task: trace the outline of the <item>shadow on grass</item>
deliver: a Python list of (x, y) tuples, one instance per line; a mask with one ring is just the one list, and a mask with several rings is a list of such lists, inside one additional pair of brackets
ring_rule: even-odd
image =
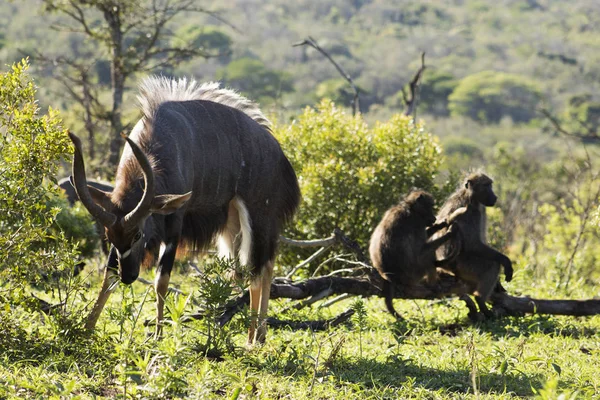
[[(442, 370), (415, 365), (409, 361), (403, 360), (390, 360), (385, 362), (369, 359), (337, 359), (329, 368), (329, 372), (342, 382), (347, 382), (357, 384), (365, 388), (388, 387), (393, 389), (421, 388), (431, 391), (440, 391), (458, 394), (473, 394), (471, 371), (466, 369), (456, 370)], [(532, 385), (537, 388), (539, 382), (544, 379), (542, 374), (533, 374), (527, 377), (520, 375), (493, 373), (479, 373), (476, 377), (477, 387), (480, 392), (498, 394), (513, 393), (519, 396), (533, 396)]]
[(445, 333), (453, 335), (470, 326), (474, 327), (480, 331), (491, 334), (493, 338), (520, 337), (527, 337), (533, 334), (543, 334), (552, 337), (562, 337), (576, 339), (593, 337), (598, 335), (598, 329), (594, 327), (584, 326), (580, 321), (576, 321), (571, 317), (558, 317), (546, 315), (529, 315), (520, 317), (499, 317), (495, 319), (477, 323), (471, 323), (468, 319), (460, 324), (441, 325), (438, 328), (441, 333)]

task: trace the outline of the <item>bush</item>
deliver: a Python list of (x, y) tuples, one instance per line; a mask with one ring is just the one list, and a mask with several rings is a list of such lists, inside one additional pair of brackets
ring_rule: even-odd
[(513, 74), (491, 71), (485, 71), (468, 76), (461, 81), (449, 97), (449, 108), (452, 115), (458, 115), (467, 116), (476, 121), (498, 123), (503, 117), (507, 116), (517, 123), (528, 122), (534, 118), (536, 113), (536, 107), (539, 102), (540, 90), (536, 83), (525, 77)]
[(59, 161), (70, 152), (70, 143), (56, 111), (50, 109), (47, 115), (40, 116), (35, 98), (36, 90), (33, 83), (25, 73), (28, 67), (27, 60), (14, 65), (10, 72), (0, 75), (0, 178), (0, 208), (2, 212), (0, 218), (0, 281), (5, 285), (10, 283), (10, 294), (16, 293), (21, 284), (31, 283), (46, 284), (43, 278), (64, 270), (72, 271), (75, 260), (75, 251), (55, 222), (60, 209), (57, 205), (58, 189), (55, 180)]
[(294, 226), (292, 234), (303, 238), (317, 238), (329, 236), (335, 227), (339, 227), (365, 247), (372, 231), (387, 208), (398, 202), (399, 197), (415, 187), (436, 192), (433, 181), (440, 164), (440, 148), (434, 138), (420, 125), (414, 125), (411, 119), (402, 115), (395, 115), (388, 122), (369, 127), (360, 116), (352, 117), (337, 107), (329, 100), (323, 100), (316, 109), (308, 108), (290, 126), (278, 126), (275, 131), (282, 147), (292, 163), (298, 176), (303, 198)]

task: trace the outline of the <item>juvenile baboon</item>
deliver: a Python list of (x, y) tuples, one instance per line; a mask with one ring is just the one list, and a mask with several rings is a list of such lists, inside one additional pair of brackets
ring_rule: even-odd
[[(445, 263), (447, 259), (436, 261), (436, 249), (445, 242), (456, 236), (456, 229), (448, 229), (445, 233), (434, 240), (428, 241), (429, 237), (441, 229), (448, 227), (455, 217), (466, 210), (459, 210), (448, 218), (432, 226), (436, 220), (434, 212), (434, 199), (430, 194), (424, 191), (416, 190), (411, 192), (398, 204), (390, 208), (385, 214), (371, 236), (369, 251), (372, 263), (384, 280), (383, 289), (386, 307), (391, 314), (401, 320), (401, 316), (395, 311), (392, 302), (394, 295), (394, 288), (396, 284), (407, 286), (415, 284), (424, 278), (430, 283), (434, 283), (437, 277), (436, 267)], [(451, 259), (454, 255), (448, 254), (447, 258)]]
[[(455, 274), (458, 278), (468, 284), (475, 298), (481, 312), (488, 318), (494, 316), (485, 304), (495, 287), (502, 292), (503, 289), (499, 283), (500, 266), (504, 266), (504, 271), (507, 283), (512, 279), (513, 271), (511, 260), (500, 252), (492, 248), (487, 244), (486, 233), (487, 224), (486, 207), (494, 206), (497, 200), (492, 188), (493, 181), (486, 175), (478, 172), (470, 174), (466, 179), (464, 185), (451, 195), (443, 205), (437, 217), (437, 221), (444, 221), (457, 209), (466, 207), (466, 211), (457, 217), (454, 222), (461, 234), (459, 240), (454, 240), (441, 246), (438, 251), (438, 257), (445, 257), (449, 254), (458, 250), (458, 254), (452, 262), (447, 263), (444, 268)], [(470, 318), (478, 317), (472, 313), (477, 311), (471, 308)], [(445, 229), (441, 229), (435, 236), (444, 234)], [(472, 303), (467, 301), (467, 306)]]

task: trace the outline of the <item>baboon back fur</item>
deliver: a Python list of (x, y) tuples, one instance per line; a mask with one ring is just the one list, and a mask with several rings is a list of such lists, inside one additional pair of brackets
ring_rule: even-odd
[(447, 222), (443, 221), (434, 228), (429, 228), (435, 221), (433, 197), (428, 193), (420, 190), (411, 192), (398, 204), (387, 210), (371, 237), (369, 250), (372, 263), (384, 280), (383, 290), (389, 312), (400, 319), (399, 315), (394, 309), (392, 303), (395, 285), (409, 286), (417, 283), (425, 277), (429, 283), (434, 283), (436, 279), (436, 257), (435, 252), (438, 246), (455, 235), (455, 231), (451, 230), (433, 241), (427, 241), (433, 232), (447, 226)]
[[(475, 296), (481, 312), (490, 317), (491, 313), (485, 304), (496, 286), (500, 287), (498, 280), (501, 264), (504, 268), (507, 282), (512, 279), (512, 263), (504, 254), (488, 246), (486, 236), (487, 223), (486, 208), (495, 205), (497, 198), (492, 189), (492, 179), (482, 173), (473, 173), (467, 177), (463, 186), (453, 193), (443, 205), (437, 217), (437, 221), (443, 221), (458, 208), (466, 207), (466, 212), (457, 217), (455, 222), (461, 234), (460, 239), (448, 242), (438, 248), (438, 257), (443, 257), (458, 249), (458, 254), (454, 261), (447, 264), (445, 268), (469, 285), (471, 291)], [(436, 235), (442, 235), (445, 229), (441, 229)]]

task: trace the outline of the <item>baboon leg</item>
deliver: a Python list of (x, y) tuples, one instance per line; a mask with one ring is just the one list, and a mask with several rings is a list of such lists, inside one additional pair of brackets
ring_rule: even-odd
[(113, 256), (114, 258), (114, 264), (116, 264), (116, 254), (113, 252), (109, 258), (109, 263), (105, 270), (101, 289), (97, 299), (89, 315), (85, 324), (85, 330), (94, 330), (100, 315), (111, 293), (117, 285), (115, 284), (118, 279), (118, 273), (110, 261)]
[(459, 297), (460, 300), (464, 301), (469, 311), (468, 316), (471, 321), (476, 322), (480, 321), (481, 319), (481, 315), (478, 311), (478, 308), (469, 295), (465, 294), (464, 294)]
[(507, 292), (505, 288), (501, 285), (500, 281), (498, 281), (495, 287), (494, 292), (499, 293), (505, 293)]
[(475, 299), (482, 313), (488, 318), (493, 318), (494, 314), (487, 308), (486, 302), (496, 287), (498, 282), (499, 266), (494, 263), (489, 263), (488, 269), (482, 274), (479, 277), (475, 294)]
[(274, 267), (274, 260), (269, 260), (262, 269), (261, 279), (260, 302), (257, 323), (257, 328), (255, 342), (264, 343), (266, 339), (267, 325), (267, 316), (271, 285)]
[(495, 316), (487, 306), (486, 302), (481, 296), (475, 295), (475, 299), (479, 307), (481, 313), (488, 319), (491, 319)]
[(389, 313), (397, 319), (399, 320), (403, 320), (403, 318), (395, 309), (393, 305), (393, 301), (395, 288), (395, 285), (387, 280), (383, 280), (383, 291), (385, 302), (386, 307)]
[(496, 262), (504, 267), (505, 278), (508, 283), (512, 280), (513, 273), (512, 262), (507, 256), (500, 252), (480, 242), (480, 245), (473, 249), (469, 249), (469, 253), (475, 256)]
[(248, 344), (252, 344), (255, 339), (257, 327), (258, 312), (260, 303), (262, 280), (262, 276), (252, 277), (250, 284), (249, 292), (250, 296), (250, 323), (248, 331)]

